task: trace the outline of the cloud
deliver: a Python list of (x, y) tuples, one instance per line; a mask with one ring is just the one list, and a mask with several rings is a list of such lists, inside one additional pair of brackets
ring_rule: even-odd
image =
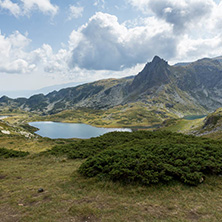
[(49, 14), (53, 16), (58, 12), (58, 6), (54, 5), (49, 1), (51, 0), (20, 0), (23, 2), (24, 12), (26, 13), (30, 13), (30, 11), (37, 9), (42, 12), (46, 14)]
[(68, 64), (68, 60), (70, 60), (70, 51), (65, 49), (59, 49), (58, 52), (54, 52), (51, 46), (47, 44), (44, 44), (40, 47), (32, 51), (28, 51), (28, 47), (32, 41), (26, 36), (17, 31), (8, 36), (2, 35), (0, 32), (0, 75), (5, 74), (31, 74), (38, 73), (47, 76), (52, 76), (52, 77), (57, 75), (64, 76), (68, 77), (73, 71), (69, 68)]
[(99, 12), (90, 18), (88, 23), (72, 33), (69, 42), (72, 47), (72, 58), (70, 62), (70, 66), (73, 67), (77, 66), (81, 68), (92, 70), (119, 70), (133, 66), (139, 63), (144, 63), (155, 54), (169, 58), (173, 56), (176, 51), (177, 39), (172, 34), (172, 27), (166, 23), (157, 20), (153, 17), (146, 19), (146, 23), (142, 26), (128, 29), (125, 24), (119, 24), (117, 17), (106, 13)]
[(28, 47), (32, 41), (26, 35), (22, 35), (20, 32), (16, 31), (8, 36), (2, 35), (0, 32), (0, 74), (30, 74), (34, 72), (45, 73), (45, 75), (51, 74), (55, 75), (59, 73), (59, 75), (68, 75), (69, 72), (71, 72), (68, 65), (68, 61), (70, 57), (70, 51), (65, 49), (61, 49), (57, 52), (53, 52), (53, 50), (51, 46), (47, 44), (43, 44), (41, 47), (36, 49), (32, 51), (28, 51)]
[(174, 26), (174, 30), (177, 34), (182, 32), (188, 28), (190, 24), (198, 23), (201, 19), (206, 18), (211, 14), (215, 4), (213, 0), (204, 0), (206, 1), (198, 0), (182, 0), (178, 1), (172, 0), (165, 1), (167, 0), (157, 0), (153, 1), (149, 0), (127, 0), (131, 3), (130, 4), (136, 7), (144, 13), (149, 13), (151, 12), (155, 14), (159, 19), (163, 19), (165, 21)]
[(76, 6), (72, 5), (69, 7), (69, 13), (68, 20), (76, 19), (77, 18), (82, 17), (82, 16), (84, 9), (84, 8), (80, 6)]
[(47, 44), (43, 44), (42, 47), (35, 50), (30, 53), (30, 56), (32, 60), (32, 62), (36, 64), (37, 66), (42, 67), (45, 72), (50, 73), (58, 73), (63, 74), (61, 73), (66, 73), (68, 70), (69, 69), (67, 64), (68, 64), (67, 60), (68, 60), (69, 53), (68, 51), (64, 49), (60, 49), (57, 53), (54, 53), (50, 45)]
[(94, 0), (94, 4), (92, 5), (103, 8), (104, 10), (105, 4), (105, 0)]
[[(157, 3), (162, 1), (156, 0), (157, 8), (155, 13), (153, 5), (152, 14), (146, 14), (137, 19), (120, 23), (117, 17), (106, 13), (98, 12), (91, 17), (86, 24), (81, 26), (70, 34), (68, 44), (63, 44), (62, 48), (55, 52), (49, 44), (44, 44), (40, 47), (32, 51), (28, 50), (31, 41), (26, 34), (22, 34), (17, 31), (8, 36), (6, 36), (0, 33), (0, 74), (35, 74), (39, 73), (48, 77), (57, 78), (63, 81), (68, 79), (76, 81), (87, 81), (109, 77), (130, 75), (138, 73), (132, 68), (151, 60), (154, 55), (158, 55), (166, 60), (175, 61), (189, 61), (204, 57), (213, 57), (221, 54), (222, 48), (222, 35), (220, 31), (222, 22), (221, 9), (222, 11), (222, 3), (213, 5), (210, 9), (206, 11), (207, 19), (204, 14), (205, 10), (200, 9), (200, 17), (190, 18), (186, 21), (182, 20), (191, 12), (184, 12), (184, 17), (180, 15), (183, 9), (191, 10), (187, 4), (188, 0), (177, 1), (173, 4), (171, 0), (165, 2), (172, 3), (160, 7)], [(178, 8), (178, 21), (164, 17), (166, 14), (170, 14)], [(163, 8), (163, 17), (158, 12), (159, 8)], [(199, 2), (200, 1), (192, 1), (193, 6)], [(182, 30), (180, 28), (177, 24), (181, 24)], [(138, 0), (143, 5), (144, 1)], [(146, 1), (147, 5), (151, 1)], [(31, 6), (30, 10), (34, 10)]]
[(0, 8), (2, 8), (2, 9), (10, 11), (10, 13), (16, 17), (17, 17), (21, 14), (21, 10), (19, 6), (17, 5), (19, 4), (14, 3), (9, 0), (0, 0)]
[(30, 63), (26, 58), (27, 58), (27, 54), (25, 51), (26, 46), (31, 42), (28, 38), (17, 31), (10, 35), (10, 36), (6, 37), (0, 33), (0, 59), (1, 57), (0, 64), (0, 71), (4, 73), (17, 73), (15, 74), (22, 73), (28, 73), (35, 69), (35, 64)]
[(221, 35), (217, 35), (212, 38), (204, 38), (206, 39), (200, 38), (194, 39), (190, 38), (187, 34), (181, 40), (179, 44), (178, 45), (178, 49), (177, 60), (184, 61), (191, 61), (202, 58), (207, 57), (214, 57), (218, 55), (221, 55), (222, 47), (222, 37)]
[(52, 16), (56, 15), (59, 9), (57, 5), (53, 5), (50, 1), (51, 0), (17, 0), (17, 3), (15, 3), (10, 0), (0, 0), (0, 9), (7, 10), (13, 15), (16, 17), (27, 15), (29, 15), (32, 11), (37, 10), (45, 14), (48, 14)]

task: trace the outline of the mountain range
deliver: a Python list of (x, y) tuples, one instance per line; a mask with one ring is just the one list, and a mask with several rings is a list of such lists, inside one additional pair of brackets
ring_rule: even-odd
[(64, 88), (70, 87), (74, 87), (78, 85), (82, 84), (84, 83), (76, 82), (72, 82), (68, 83), (56, 85), (53, 85), (38, 89), (34, 90), (14, 90), (6, 91), (8, 90), (0, 91), (0, 97), (4, 95), (5, 95), (11, 98), (16, 98), (23, 97), (28, 98), (33, 95), (36, 94), (43, 94), (45, 95), (51, 92), (52, 91), (57, 90), (57, 91)]
[(65, 88), (58, 91), (52, 91), (46, 95), (42, 94), (33, 95), (29, 98), (20, 98), (14, 99), (4, 96), (0, 98), (0, 110), (6, 107), (47, 114), (53, 114), (61, 111), (80, 108), (99, 109), (107, 109), (118, 106), (123, 106), (133, 104), (139, 104), (147, 109), (164, 110), (177, 116), (181, 116), (189, 114), (202, 114), (210, 112), (222, 106), (222, 61), (221, 57), (211, 59), (205, 58), (189, 63), (180, 63), (172, 66), (166, 61), (155, 55), (152, 61), (147, 63), (142, 71), (135, 76), (119, 79), (112, 79), (102, 80), (73, 87)]

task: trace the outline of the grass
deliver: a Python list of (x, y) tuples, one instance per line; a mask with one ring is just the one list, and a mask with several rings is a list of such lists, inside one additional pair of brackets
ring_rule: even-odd
[(67, 144), (71, 143), (79, 139), (52, 139), (39, 137), (31, 138), (27, 138), (23, 136), (15, 135), (1, 135), (0, 133), (0, 148), (3, 147), (8, 148), (6, 149), (11, 149), (19, 151), (29, 152), (31, 154), (35, 154), (50, 149), (56, 145)]
[(63, 122), (84, 123), (100, 127), (121, 127), (144, 126), (149, 126), (162, 123), (162, 121), (168, 118), (173, 118), (177, 116), (174, 115), (162, 108), (157, 108), (153, 106), (142, 104), (144, 103), (136, 102), (138, 103), (133, 103), (125, 105), (121, 105), (105, 110), (95, 110), (91, 109), (81, 108), (74, 110), (67, 110), (53, 115), (41, 116), (34, 116), (32, 120), (41, 121), (56, 121)]
[(0, 136), (0, 147), (4, 147), (6, 148), (15, 150), (19, 151), (23, 151), (33, 153), (37, 153), (41, 151), (46, 151), (44, 150), (49, 149), (52, 147), (57, 144), (57, 142), (49, 139), (43, 138), (36, 138), (28, 139), (24, 137), (13, 135), (8, 135), (10, 136), (5, 135), (4, 136)]
[[(71, 160), (64, 157), (46, 156), (38, 155), (39, 152), (50, 148), (57, 144), (71, 143), (74, 140), (52, 140), (44, 138), (34, 138), (28, 139), (18, 135), (0, 135), (0, 147), (30, 152), (32, 154), (24, 158), (8, 159), (0, 159), (0, 217), (2, 222), (17, 221), (27, 222), (32, 221), (42, 222), (77, 221), (75, 222), (88, 221), (95, 222), (100, 221), (104, 222), (147, 221), (164, 221), (168, 222), (189, 221), (220, 221), (222, 217), (222, 176), (208, 176), (204, 182), (196, 187), (192, 187), (184, 185), (178, 182), (174, 182), (167, 185), (161, 184), (147, 186), (125, 185), (108, 181), (99, 181), (95, 178), (85, 178), (78, 173), (78, 169), (84, 160), (75, 159)], [(168, 126), (173, 131), (177, 131), (183, 129), (192, 128), (193, 121), (189, 127), (183, 121), (174, 126)], [(10, 118), (10, 124), (23, 123), (23, 116), (16, 119)], [(107, 120), (112, 121), (112, 116), (106, 115)], [(44, 192), (39, 193), (38, 188), (43, 188)], [(72, 114), (70, 110), (69, 117), (66, 118), (71, 118)], [(119, 112), (121, 112), (123, 107), (119, 107)]]
[[(0, 192), (0, 218), (4, 221), (51, 221), (119, 221), (117, 222), (126, 221), (219, 221), (222, 217), (222, 177), (209, 177), (204, 184), (202, 184), (197, 187), (190, 187), (177, 183), (169, 185), (161, 185), (145, 187), (129, 185), (125, 186), (118, 183), (114, 183), (106, 181), (98, 181), (95, 179), (87, 179), (81, 176), (76, 172), (82, 161), (80, 160), (69, 160), (62, 158), (38, 156), (39, 155), (22, 158), (12, 159), (1, 159), (0, 182), (1, 187)], [(38, 194), (38, 188), (43, 188), (44, 192)]]
[(193, 120), (179, 119), (175, 119), (167, 121), (165, 125), (164, 125), (162, 129), (167, 130), (172, 132), (189, 133), (198, 129), (202, 126), (203, 126), (205, 117), (203, 118)]

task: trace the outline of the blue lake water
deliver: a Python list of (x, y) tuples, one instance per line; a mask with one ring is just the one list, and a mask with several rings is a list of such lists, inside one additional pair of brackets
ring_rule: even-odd
[(187, 115), (189, 116), (184, 116), (183, 119), (187, 120), (191, 120), (200, 119), (204, 117), (206, 117), (206, 115)]
[(3, 119), (7, 118), (9, 116), (0, 116), (0, 120)]
[(48, 137), (52, 139), (61, 138), (77, 138), (86, 139), (99, 136), (109, 132), (118, 131), (124, 131), (131, 132), (132, 130), (128, 128), (104, 128), (94, 127), (90, 125), (77, 123), (71, 123), (51, 122), (30, 122), (29, 125), (36, 127), (40, 130), (35, 133), (43, 137)]

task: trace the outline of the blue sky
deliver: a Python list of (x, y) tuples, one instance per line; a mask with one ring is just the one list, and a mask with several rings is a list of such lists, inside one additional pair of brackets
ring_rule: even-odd
[(192, 61), (204, 57), (214, 57), (222, 55), (222, 3), (218, 0), (121, 0), (114, 0), (0, 0), (0, 91), (23, 90), (36, 89), (52, 85), (73, 82), (87, 82), (105, 78), (115, 77), (117, 78), (129, 75), (135, 75), (142, 69), (145, 63), (149, 61), (156, 55), (168, 60), (170, 64), (180, 61)]

